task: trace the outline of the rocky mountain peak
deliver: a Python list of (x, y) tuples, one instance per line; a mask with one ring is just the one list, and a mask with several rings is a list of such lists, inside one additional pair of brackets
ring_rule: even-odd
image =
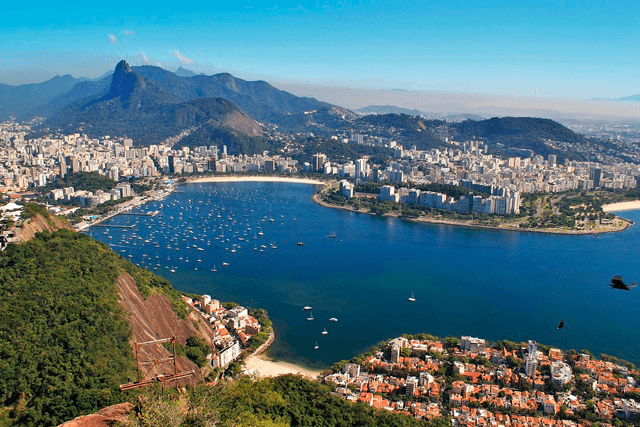
[(108, 97), (111, 98), (120, 97), (122, 101), (126, 101), (136, 89), (137, 87), (144, 88), (145, 84), (143, 79), (132, 71), (129, 65), (125, 60), (121, 60), (116, 66), (114, 72)]
[(128, 63), (123, 59), (116, 65), (114, 73), (122, 72), (127, 73), (131, 73), (132, 71)]

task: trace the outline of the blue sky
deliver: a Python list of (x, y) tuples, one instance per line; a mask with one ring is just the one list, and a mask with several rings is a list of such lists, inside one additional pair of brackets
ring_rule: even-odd
[(239, 77), (374, 89), (435, 90), (563, 98), (619, 97), (639, 93), (638, 71), (640, 63), (640, 2), (572, 0), (566, 1), (367, 1), (333, 2), (279, 1), (219, 5), (215, 2), (173, 2), (169, 7), (146, 1), (69, 2), (63, 7), (54, 3), (44, 6), (15, 2), (3, 6), (3, 21), (0, 33), (0, 82), (14, 84), (42, 81), (55, 75), (97, 76), (112, 68), (123, 57), (133, 65), (158, 64), (172, 71), (179, 66), (205, 73), (228, 71)]

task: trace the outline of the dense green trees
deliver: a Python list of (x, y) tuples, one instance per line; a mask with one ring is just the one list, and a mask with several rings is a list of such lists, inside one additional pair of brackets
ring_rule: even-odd
[(369, 156), (369, 164), (384, 164), (392, 154), (391, 150), (385, 147), (374, 146), (354, 143), (348, 144), (343, 142), (317, 137), (309, 137), (303, 143), (303, 149), (291, 157), (301, 162), (305, 162), (310, 160), (314, 154), (320, 152), (326, 154), (329, 160), (344, 163), (342, 162), (354, 161), (365, 156)]
[(212, 350), (211, 346), (207, 342), (201, 338), (197, 336), (192, 336), (187, 339), (185, 353), (187, 358), (201, 367), (205, 366), (207, 362), (206, 357)]
[(383, 131), (384, 136), (392, 138), (408, 148), (413, 145), (422, 150), (437, 148), (441, 149), (451, 147), (442, 140), (446, 136), (455, 141), (480, 140), (487, 142), (491, 153), (503, 155), (508, 155), (507, 147), (529, 149), (545, 157), (552, 153), (558, 155), (558, 160), (562, 161), (566, 157), (578, 160), (585, 160), (584, 154), (572, 148), (566, 148), (560, 149), (546, 143), (546, 140), (563, 141), (574, 143), (587, 143), (587, 139), (554, 121), (547, 119), (524, 117), (513, 117), (493, 118), (486, 120), (467, 120), (459, 123), (436, 120), (428, 120), (404, 114), (382, 114), (361, 117), (358, 121), (363, 124), (372, 125)]
[(414, 145), (421, 150), (426, 150), (434, 148), (445, 148), (446, 144), (438, 134), (437, 129), (447, 126), (453, 126), (453, 123), (449, 123), (439, 120), (428, 120), (417, 117), (404, 114), (381, 114), (379, 115), (369, 115), (361, 118), (357, 121), (363, 124), (375, 126), (379, 129), (386, 129), (382, 136), (392, 138), (408, 148)]
[(97, 172), (77, 172), (66, 174), (64, 178), (60, 178), (46, 186), (45, 191), (47, 192), (53, 189), (73, 187), (75, 191), (88, 191), (95, 192), (99, 190), (107, 192), (114, 188), (118, 183), (106, 176), (101, 175)]
[(24, 220), (32, 218), (39, 214), (43, 215), (45, 218), (49, 218), (50, 215), (46, 208), (37, 204), (33, 203), (25, 203), (21, 216), (22, 219)]
[(507, 117), (499, 118), (495, 117), (487, 120), (479, 121), (466, 120), (455, 125), (454, 139), (461, 141), (472, 139), (480, 139), (489, 143), (490, 152), (505, 155), (509, 154), (506, 149), (498, 149), (498, 144), (503, 144), (507, 148), (515, 148), (530, 149), (546, 158), (550, 154), (556, 154), (559, 161), (563, 161), (566, 157), (576, 160), (586, 160), (585, 155), (572, 147), (562, 148), (557, 148), (553, 145), (547, 144), (547, 140), (567, 142), (574, 144), (585, 143), (587, 139), (554, 121), (549, 119), (526, 117)]
[(13, 407), (11, 416), (18, 425), (48, 426), (53, 425), (115, 402), (120, 398), (116, 386), (127, 378), (134, 366), (132, 353), (128, 344), (131, 334), (130, 328), (121, 311), (114, 283), (120, 271), (119, 264), (125, 262), (108, 248), (83, 235), (66, 230), (53, 233), (42, 233), (30, 241), (8, 247), (0, 262), (0, 405)]
[(444, 427), (450, 426), (448, 421), (442, 419), (427, 423), (408, 416), (375, 409), (361, 403), (351, 403), (332, 395), (328, 387), (298, 376), (288, 375), (275, 378), (270, 378), (253, 382), (245, 377), (231, 383), (213, 388), (204, 386), (188, 390), (187, 396), (181, 396), (172, 390), (161, 391), (159, 387), (143, 390), (132, 418), (134, 426), (157, 426), (170, 427), (211, 426), (215, 425), (228, 426), (236, 425), (255, 426), (422, 426)]
[(182, 146), (187, 146), (194, 147), (204, 145), (217, 145), (220, 147), (227, 144), (227, 152), (232, 155), (247, 154), (251, 155), (256, 154), (260, 154), (264, 151), (272, 148), (263, 137), (251, 137), (228, 127), (210, 123), (205, 123), (183, 138), (180, 142)]
[(132, 275), (144, 296), (159, 293), (169, 296), (178, 314), (185, 317), (186, 310), (180, 296), (167, 281), (134, 266), (102, 244), (85, 235), (66, 230), (60, 230), (54, 233), (38, 233), (34, 239), (18, 245), (10, 245), (3, 253), (0, 263), (0, 385), (0, 407), (9, 407), (9, 416), (16, 425), (33, 426), (45, 426), (56, 425), (82, 414), (91, 412), (124, 399), (116, 387), (134, 373), (135, 363), (129, 344), (131, 330), (119, 304), (117, 288), (114, 284), (118, 276), (125, 271)]

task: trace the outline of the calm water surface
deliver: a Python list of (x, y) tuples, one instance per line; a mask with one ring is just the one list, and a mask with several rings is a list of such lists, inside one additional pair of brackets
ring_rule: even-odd
[[(341, 359), (347, 359), (382, 340), (402, 334), (424, 332), (440, 336), (472, 335), (488, 339), (533, 340), (565, 349), (574, 348), (612, 354), (640, 364), (640, 288), (630, 292), (610, 290), (609, 279), (618, 273), (628, 282), (640, 279), (639, 226), (633, 226), (626, 232), (594, 236), (568, 236), (471, 229), (439, 225), (420, 224), (319, 207), (309, 199), (318, 189), (309, 184), (247, 182), (186, 184), (166, 200), (145, 205), (136, 212), (159, 211), (157, 216), (120, 215), (89, 232), (93, 237), (110, 245), (115, 251), (166, 278), (180, 291), (210, 294), (213, 298), (268, 309), (278, 337), (269, 351), (269, 356), (311, 367), (325, 367)], [(640, 222), (640, 211), (623, 212), (624, 217)], [(314, 321), (306, 321), (307, 314), (301, 307), (312, 306)], [(565, 329), (556, 330), (560, 318), (565, 320)], [(407, 302), (413, 291), (417, 302)], [(326, 326), (329, 335), (320, 334)], [(334, 230), (336, 238), (327, 237)], [(133, 228), (116, 228), (131, 224)]]

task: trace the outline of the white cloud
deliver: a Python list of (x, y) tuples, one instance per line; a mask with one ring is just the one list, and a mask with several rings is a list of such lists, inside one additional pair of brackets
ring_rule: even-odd
[(140, 56), (142, 60), (145, 65), (151, 65), (152, 63), (152, 62), (147, 56), (145, 53), (146, 52), (142, 52), (138, 55)]
[(154, 64), (158, 67), (162, 67), (161, 68), (163, 67), (161, 63), (160, 62), (156, 62), (156, 64)]
[(179, 61), (185, 64), (195, 64), (195, 61), (183, 55), (181, 52), (177, 51), (172, 51), (171, 54)]
[(118, 43), (117, 37), (113, 34), (109, 34), (108, 37), (108, 43), (112, 45), (117, 45)]
[(136, 32), (131, 30), (125, 30), (122, 32), (126, 35), (130, 35), (131, 36), (136, 34)]

